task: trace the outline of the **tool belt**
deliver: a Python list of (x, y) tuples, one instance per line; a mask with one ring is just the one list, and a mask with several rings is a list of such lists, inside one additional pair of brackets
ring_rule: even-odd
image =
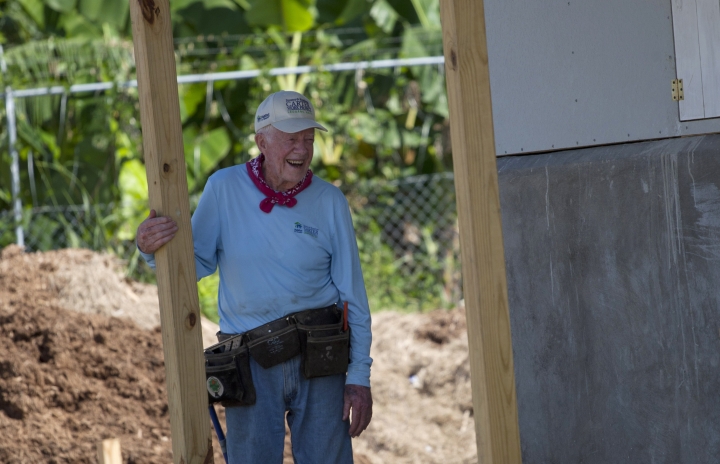
[(305, 378), (311, 378), (346, 373), (349, 361), (349, 330), (344, 330), (344, 313), (335, 305), (323, 308), (300, 311), (270, 322), (242, 334), (230, 334), (218, 333), (219, 343), (204, 350), (207, 388), (210, 403), (221, 402), (225, 407), (251, 405), (257, 400), (249, 364), (250, 355), (262, 367), (267, 369), (301, 354), (301, 369)]

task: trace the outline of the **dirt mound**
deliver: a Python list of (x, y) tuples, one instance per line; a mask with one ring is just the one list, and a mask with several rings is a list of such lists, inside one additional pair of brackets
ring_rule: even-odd
[[(39, 273), (33, 278), (43, 283), (56, 299), (59, 306), (66, 309), (83, 313), (98, 314), (129, 319), (142, 328), (153, 329), (160, 325), (157, 286), (130, 281), (121, 272), (121, 262), (115, 257), (82, 249), (70, 249), (23, 255), (21, 248), (11, 246), (2, 251), (9, 257), (13, 256), (24, 265), (31, 263), (40, 263)], [(204, 347), (216, 342), (215, 334), (219, 326), (203, 318), (202, 324)]]
[(406, 314), (383, 312), (373, 315), (372, 380), (374, 407), (373, 419), (369, 428), (354, 444), (355, 451), (366, 455), (372, 463), (477, 463), (468, 357), (468, 350), (464, 310), (449, 311), (438, 311), (428, 314)]
[(23, 254), (6, 248), (0, 257), (0, 463), (96, 463), (96, 445), (104, 438), (120, 437), (126, 462), (141, 463), (171, 462), (170, 432), (160, 331), (139, 330), (132, 322), (106, 316), (68, 311), (59, 306), (56, 289), (51, 286), (48, 279), (55, 269), (53, 256)]
[[(109, 256), (73, 249), (41, 253), (25, 254), (20, 247), (10, 246), (0, 251), (0, 463), (73, 463), (96, 462), (98, 442), (106, 438), (120, 438), (124, 463), (160, 463), (172, 461), (164, 366), (156, 287), (127, 281), (118, 270), (118, 262)], [(213, 343), (217, 325), (203, 319), (204, 344)], [(215, 441), (215, 463), (223, 462)]]
[(57, 308), (45, 308), (41, 314), (19, 307), (15, 312), (5, 311), (0, 312), (0, 348), (4, 359), (0, 363), (0, 408), (4, 413), (0, 418), (0, 462), (8, 463), (51, 462), (94, 462), (96, 443), (103, 438), (120, 437), (129, 462), (161, 462), (172, 460), (170, 448), (166, 443), (170, 434), (167, 401), (164, 388), (164, 374), (161, 341), (158, 333), (139, 331), (128, 322), (111, 318), (73, 314)]
[[(124, 463), (172, 463), (169, 422), (156, 288), (125, 280), (113, 258), (82, 249), (29, 254), (14, 246), (0, 251), (0, 463), (96, 463), (96, 444), (104, 438), (120, 438)], [(464, 316), (463, 311), (437, 311), (428, 315), (383, 313), (373, 315), (373, 373), (374, 419), (367, 431), (354, 442), (356, 463), (476, 463)], [(212, 343), (217, 326), (203, 319), (205, 345)], [(215, 463), (223, 462), (215, 439)], [(285, 463), (293, 462), (287, 449)]]

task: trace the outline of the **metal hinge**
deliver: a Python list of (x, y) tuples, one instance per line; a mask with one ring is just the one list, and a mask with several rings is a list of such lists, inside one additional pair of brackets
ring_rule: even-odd
[(683, 81), (682, 79), (673, 79), (671, 87), (672, 89), (672, 97), (673, 101), (684, 100)]

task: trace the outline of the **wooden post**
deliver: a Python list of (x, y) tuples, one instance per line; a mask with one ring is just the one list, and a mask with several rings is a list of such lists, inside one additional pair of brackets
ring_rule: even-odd
[(122, 464), (120, 440), (116, 438), (102, 440), (98, 445), (98, 460), (99, 464)]
[(495, 151), (483, 0), (440, 0), (451, 134), (462, 258), (464, 296), (467, 315), (473, 400), (479, 462), (484, 464), (521, 463), (521, 455), (508, 302), (497, 170)]
[(178, 223), (179, 230), (174, 239), (155, 253), (171, 429), (174, 463), (213, 463), (213, 457), (203, 359), (199, 306), (190, 219), (189, 205), (170, 11), (168, 0), (130, 0), (130, 6), (141, 115), (143, 146), (148, 182), (150, 207), (156, 210), (158, 214), (171, 217)]

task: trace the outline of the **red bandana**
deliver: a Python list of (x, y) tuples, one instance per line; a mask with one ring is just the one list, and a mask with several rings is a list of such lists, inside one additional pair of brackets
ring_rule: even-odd
[(255, 186), (267, 197), (260, 202), (260, 209), (266, 213), (270, 213), (275, 204), (290, 207), (294, 207), (297, 203), (295, 196), (311, 184), (313, 175), (311, 170), (308, 170), (303, 179), (296, 185), (292, 188), (284, 192), (277, 192), (270, 187), (265, 180), (262, 171), (262, 166), (265, 160), (264, 154), (261, 154), (247, 163), (246, 162), (248, 173)]

